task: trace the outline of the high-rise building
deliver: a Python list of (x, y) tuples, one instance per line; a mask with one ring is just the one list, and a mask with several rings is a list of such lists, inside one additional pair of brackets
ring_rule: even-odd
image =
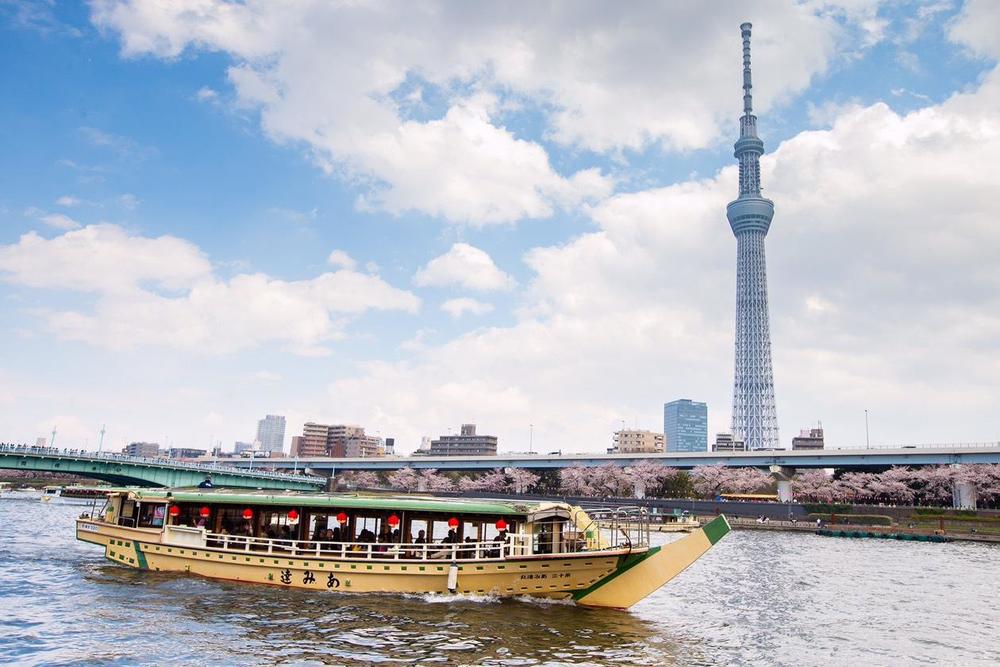
[(752, 112), (752, 89), (750, 55), (751, 23), (743, 23), (741, 29), (743, 44), (743, 115), (740, 120), (740, 136), (734, 147), (739, 164), (739, 197), (727, 206), (727, 217), (737, 241), (737, 281), (735, 343), (735, 362), (732, 425), (733, 436), (744, 441), (748, 449), (779, 449), (769, 327), (768, 298), (765, 252), (765, 240), (774, 212), (773, 202), (761, 196), (759, 160), (764, 151), (763, 143), (757, 134), (757, 119)]
[(461, 424), (459, 435), (443, 435), (431, 441), (428, 456), (487, 456), (496, 455), (498, 442), (497, 436), (476, 434), (476, 424)]
[(663, 429), (666, 442), (666, 451), (673, 452), (696, 452), (708, 450), (707, 422), (707, 404), (686, 399), (680, 399), (669, 402), (664, 405), (664, 424)]
[(623, 429), (614, 433), (612, 447), (608, 449), (608, 454), (664, 453), (664, 437), (662, 433), (636, 429)]
[(159, 456), (159, 447), (158, 443), (146, 442), (131, 442), (123, 450), (126, 455), (131, 456), (147, 458), (155, 458)]
[(256, 440), (260, 443), (261, 452), (282, 452), (285, 432), (285, 425), (286, 421), (284, 416), (272, 415), (268, 415), (263, 419), (258, 421), (257, 436)]
[(793, 437), (792, 442), (792, 450), (820, 450), (824, 449), (824, 432), (822, 426), (818, 424), (817, 428), (801, 429), (799, 436)]

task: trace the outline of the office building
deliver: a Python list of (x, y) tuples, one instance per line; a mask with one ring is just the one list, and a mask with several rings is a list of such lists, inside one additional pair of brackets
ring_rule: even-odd
[(131, 442), (122, 450), (126, 455), (131, 456), (149, 458), (157, 458), (159, 455), (159, 447), (158, 443), (146, 442)]
[(822, 426), (818, 425), (816, 428), (804, 429), (800, 431), (800, 434), (792, 439), (792, 450), (824, 450), (824, 432)]
[(735, 438), (732, 433), (718, 433), (714, 444), (712, 448), (712, 452), (738, 452), (747, 451), (746, 443), (743, 440)]
[(173, 447), (168, 450), (168, 458), (177, 459), (199, 458), (204, 456), (208, 453), (206, 450), (200, 449), (177, 447)]
[(253, 449), (253, 443), (251, 443), (240, 441), (235, 441), (234, 448), (234, 454), (239, 455), (245, 451), (249, 451)]
[(607, 450), (609, 454), (664, 453), (664, 434), (647, 430), (629, 429), (623, 429), (614, 433), (613, 440), (613, 446)]
[(293, 439), (293, 455), (301, 457), (364, 458), (384, 455), (385, 449), (380, 437), (366, 435), (363, 427), (356, 425), (328, 425), (309, 422), (303, 426), (303, 435)]
[(707, 419), (707, 404), (686, 399), (680, 399), (669, 402), (664, 405), (664, 424), (663, 428), (666, 441), (666, 452), (704, 452), (708, 450)]
[(284, 449), (283, 445), (284, 441), (286, 420), (284, 416), (272, 415), (268, 415), (263, 419), (258, 421), (257, 434), (256, 440), (260, 443), (260, 450), (263, 452), (282, 452)]
[(735, 359), (732, 422), (731, 430), (736, 439), (744, 441), (750, 450), (779, 448), (769, 326), (768, 295), (765, 255), (765, 241), (774, 213), (773, 201), (762, 197), (759, 161), (765, 146), (757, 134), (757, 119), (752, 110), (750, 51), (751, 23), (740, 25), (743, 43), (743, 115), (740, 119), (740, 136), (734, 147), (739, 166), (739, 197), (727, 206), (727, 218), (737, 241), (737, 268), (735, 336)]
[(496, 455), (498, 442), (497, 436), (476, 434), (476, 424), (461, 424), (459, 435), (443, 435), (431, 441), (428, 456), (487, 456)]

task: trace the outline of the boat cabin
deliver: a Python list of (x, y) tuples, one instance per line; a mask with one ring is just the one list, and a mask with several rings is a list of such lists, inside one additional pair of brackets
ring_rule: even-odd
[(607, 547), (592, 519), (581, 509), (564, 503), (448, 498), (414, 495), (374, 494), (312, 494), (268, 491), (131, 489), (112, 492), (100, 518), (108, 523), (133, 529), (162, 531), (162, 543), (232, 550), (341, 558), (398, 559), (495, 559), (536, 556), (596, 550)]

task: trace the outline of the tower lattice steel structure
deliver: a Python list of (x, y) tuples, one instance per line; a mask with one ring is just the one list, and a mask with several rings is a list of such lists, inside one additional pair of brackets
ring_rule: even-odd
[(751, 23), (743, 23), (741, 27), (743, 43), (743, 68), (744, 112), (740, 120), (740, 136), (734, 147), (739, 164), (739, 197), (727, 206), (727, 217), (737, 241), (737, 286), (735, 340), (735, 363), (732, 424), (733, 436), (744, 440), (748, 449), (775, 448), (779, 447), (769, 328), (768, 297), (766, 273), (765, 240), (774, 212), (773, 202), (761, 196), (759, 160), (765, 148), (757, 133), (757, 119), (752, 112), (752, 89), (750, 59)]

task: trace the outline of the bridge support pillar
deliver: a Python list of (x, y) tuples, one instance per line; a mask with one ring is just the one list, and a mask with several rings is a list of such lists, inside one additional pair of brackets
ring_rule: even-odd
[(644, 481), (634, 481), (633, 492), (634, 498), (639, 499), (644, 499), (646, 494), (646, 489)]
[(426, 481), (423, 477), (419, 477), (417, 484), (417, 492), (427, 492), (427, 485)]
[(769, 469), (776, 482), (778, 499), (781, 502), (788, 503), (793, 502), (793, 495), (791, 479), (795, 473), (795, 469), (776, 465), (772, 465)]
[(961, 482), (955, 481), (952, 489), (953, 497), (953, 507), (957, 509), (977, 509), (978, 495), (978, 490), (975, 484), (968, 482)]

